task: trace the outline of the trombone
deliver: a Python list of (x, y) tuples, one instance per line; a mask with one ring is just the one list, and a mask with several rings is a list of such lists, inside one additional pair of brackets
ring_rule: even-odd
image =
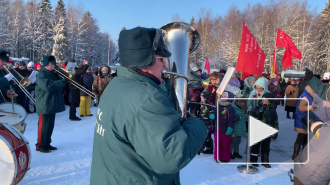
[[(59, 69), (54, 68), (54, 72), (58, 73), (62, 78), (67, 78), (71, 84), (78, 88), (80, 90), (87, 94), (93, 98), (96, 99), (96, 95), (92, 92), (87, 89), (78, 83), (73, 80), (69, 77), (66, 75), (70, 75), (69, 72), (68, 72), (60, 67), (57, 66)], [(65, 73), (67, 74), (64, 74)]]
[[(25, 87), (27, 87), (30, 83), (31, 85), (31, 81), (26, 78), (25, 76), (25, 78), (20, 75), (17, 71), (9, 66), (4, 66), (4, 68), (7, 73), (12, 75), (13, 76), (13, 80), (14, 82), (22, 91), (30, 100), (34, 105), (35, 103), (35, 99), (33, 97), (28, 91)], [(14, 74), (9, 70), (12, 69), (15, 73), (16, 74), (21, 78), (23, 79), (20, 81), (16, 78)]]

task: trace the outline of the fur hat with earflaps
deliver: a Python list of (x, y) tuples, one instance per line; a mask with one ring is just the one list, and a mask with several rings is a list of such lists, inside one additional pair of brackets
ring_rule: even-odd
[(118, 44), (119, 46), (120, 61), (122, 66), (130, 68), (147, 68), (153, 65), (155, 61), (155, 54), (164, 57), (170, 57), (171, 54), (166, 48), (161, 29), (149, 28), (138, 27), (128, 30), (123, 30), (120, 32)]
[(9, 60), (10, 52), (4, 51), (5, 50), (0, 50), (0, 58), (2, 61), (9, 62)]
[(56, 60), (54, 56), (44, 56), (43, 58), (43, 62), (42, 66), (44, 66), (44, 67), (48, 65), (50, 63), (54, 63), (52, 64), (56, 65)]

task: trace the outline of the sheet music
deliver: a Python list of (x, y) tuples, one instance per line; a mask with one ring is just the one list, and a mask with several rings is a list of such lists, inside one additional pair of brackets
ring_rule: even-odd
[(35, 83), (37, 74), (38, 74), (38, 71), (34, 70), (30, 75), (28, 78), (31, 82), (31, 83)]
[(68, 64), (67, 64), (65, 69), (69, 71), (73, 71), (71, 72), (75, 71), (76, 63), (72, 62), (68, 62)]

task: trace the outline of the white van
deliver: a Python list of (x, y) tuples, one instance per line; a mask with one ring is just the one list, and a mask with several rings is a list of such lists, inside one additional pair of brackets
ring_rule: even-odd
[(304, 77), (305, 75), (305, 71), (299, 71), (291, 70), (287, 70), (285, 71), (284, 72), (284, 79), (287, 83), (288, 78), (294, 79), (298, 79), (297, 80)]

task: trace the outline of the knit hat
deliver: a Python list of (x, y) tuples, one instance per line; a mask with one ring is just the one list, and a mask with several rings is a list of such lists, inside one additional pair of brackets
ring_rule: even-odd
[(254, 81), (256, 81), (256, 78), (254, 76), (251, 76), (247, 77), (247, 80), (249, 84)]
[(43, 65), (44, 67), (48, 65), (50, 63), (54, 63), (52, 64), (56, 65), (56, 60), (54, 56), (44, 56), (43, 59)]
[(276, 78), (272, 78), (271, 81), (273, 83), (278, 82), (278, 79)]
[(270, 103), (273, 103), (274, 100), (269, 98), (275, 98), (275, 97), (272, 93), (268, 92), (265, 93), (265, 95), (264, 93), (262, 97), (267, 99)]
[(171, 53), (167, 50), (164, 41), (162, 31), (161, 29), (149, 28), (137, 27), (130, 30), (122, 30), (120, 33), (118, 42), (119, 48), (120, 59), (121, 65), (125, 67), (136, 68), (147, 68), (153, 65), (155, 61), (155, 54), (164, 57), (170, 57)]
[(40, 63), (36, 63), (35, 65), (35, 69), (39, 68), (37, 67), (42, 65)]
[(27, 65), (28, 69), (30, 67), (34, 67), (35, 66), (33, 61), (30, 61)]
[(5, 50), (0, 50), (0, 59), (6, 62), (10, 61), (9, 60), (10, 52), (4, 51)]
[(26, 63), (24, 61), (20, 61), (19, 64), (19, 66), (26, 66)]
[[(228, 105), (229, 102), (229, 104), (232, 103), (234, 100), (234, 94), (232, 92), (228, 91), (225, 90), (222, 94), (220, 98), (220, 104), (223, 105)], [(222, 99), (224, 100), (221, 100)]]

